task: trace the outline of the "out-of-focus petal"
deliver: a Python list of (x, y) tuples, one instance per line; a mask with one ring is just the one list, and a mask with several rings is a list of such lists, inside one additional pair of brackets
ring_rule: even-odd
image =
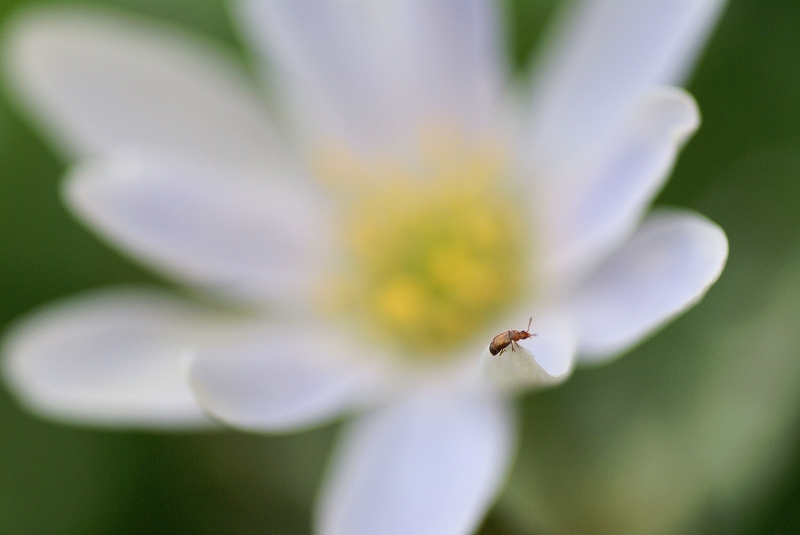
[(385, 149), (415, 141), (421, 125), (427, 121), (455, 121), (469, 133), (482, 133), (496, 115), (500, 84), (504, 74), (497, 40), (498, 35), (493, 5), (483, 0), (435, 2), (420, 1), (340, 2), (325, 0), (245, 0), (240, 11), (242, 25), (249, 30), (254, 41), (277, 66), (287, 85), (290, 103), (303, 119), (308, 135), (342, 137), (359, 149), (378, 147)]
[(510, 345), (501, 354), (492, 355), (487, 347), (481, 357), (481, 368), (484, 378), (497, 386), (506, 389), (528, 388), (553, 384), (560, 382), (567, 378), (572, 368), (576, 350), (576, 337), (568, 322), (557, 314), (551, 313), (544, 317), (536, 317), (531, 323), (531, 337), (517, 342), (513, 351)]
[(680, 84), (688, 73), (724, 5), (724, 0), (603, 0), (579, 2), (552, 30), (551, 44), (534, 72), (533, 112), (526, 144), (532, 158), (549, 166), (553, 162), (568, 161), (587, 148), (602, 144), (610, 127), (627, 115), (632, 105), (640, 99), (642, 92), (655, 85)]
[(3, 347), (3, 370), (7, 381), (23, 402), (36, 412), (61, 420), (122, 427), (184, 427), (205, 426), (211, 423), (198, 406), (188, 386), (182, 361), (187, 350), (208, 342), (227, 329), (228, 322), (183, 302), (154, 291), (117, 290), (81, 297), (47, 308), (24, 319), (10, 330)]
[(101, 155), (120, 145), (154, 147), (191, 158), (199, 156), (243, 168), (265, 168), (280, 152), (278, 140), (262, 105), (233, 59), (204, 40), (167, 26), (87, 9), (50, 8), (26, 11), (12, 23), (4, 47), (7, 77), (16, 89), (16, 93), (64, 148), (79, 155)]
[(573, 307), (579, 330), (579, 354), (582, 360), (600, 360), (617, 354), (698, 301), (718, 278), (727, 259), (728, 245), (725, 234), (717, 225), (694, 213), (675, 210), (659, 210), (650, 215), (632, 238), (603, 264), (577, 292)]
[(588, 162), (577, 159), (562, 167), (561, 172), (539, 178), (549, 183), (538, 200), (548, 255), (546, 270), (564, 279), (573, 280), (594, 267), (609, 250), (621, 244), (635, 229), (648, 205), (668, 177), (681, 146), (700, 124), (699, 112), (693, 97), (678, 87), (661, 87), (648, 90), (619, 131), (607, 133), (609, 139)]
[(214, 291), (256, 301), (279, 299), (288, 304), (308, 304), (313, 283), (318, 281), (320, 272), (330, 266), (330, 254), (335, 241), (326, 205), (313, 189), (304, 187), (300, 181), (241, 178), (198, 162), (190, 162), (125, 153), (103, 160), (86, 162), (73, 169), (65, 185), (65, 198), (76, 214), (104, 236), (182, 281), (204, 286)]
[(208, 413), (230, 425), (264, 431), (282, 431), (308, 427), (327, 421), (374, 399), (387, 383), (376, 359), (371, 361), (363, 356), (363, 350), (336, 334), (316, 325), (309, 328), (295, 325), (284, 325), (249, 337), (229, 346), (200, 351), (192, 358), (189, 368), (189, 378), (198, 400)]
[(456, 395), (451, 392), (422, 392), (397, 404), (371, 414), (351, 424), (342, 438), (318, 506), (317, 532), (321, 535), (466, 535), (474, 530), (491, 502), (504, 478), (513, 444), (514, 426), (508, 407), (496, 398), (476, 393)]

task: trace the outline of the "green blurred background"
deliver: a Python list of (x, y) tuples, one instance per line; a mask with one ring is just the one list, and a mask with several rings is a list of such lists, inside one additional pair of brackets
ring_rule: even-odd
[[(672, 178), (657, 203), (693, 207), (725, 227), (732, 248), (727, 269), (702, 303), (611, 366), (579, 369), (566, 385), (522, 398), (523, 437), (510, 481), (480, 531), (485, 535), (526, 535), (559, 533), (708, 534), (800, 533), (800, 120), (800, 1), (741, 0), (731, 2), (688, 87), (700, 104), (704, 125), (682, 154)], [(312, 500), (336, 426), (293, 435), (266, 436), (229, 432), (198, 434), (125, 433), (66, 426), (40, 420), (24, 412), (4, 390), (0, 390), (0, 534), (309, 534)], [(59, 202), (58, 187), (64, 165), (3, 94), (0, 107), (0, 321), (3, 325), (36, 306), (87, 289), (127, 282), (164, 283), (109, 248), (71, 218)], [(222, 0), (108, 0), (91, 4), (113, 6), (173, 22), (216, 37), (244, 54)], [(525, 65), (555, 2), (506, 0), (508, 49), (519, 69)], [(1, 21), (28, 2), (0, 0)]]

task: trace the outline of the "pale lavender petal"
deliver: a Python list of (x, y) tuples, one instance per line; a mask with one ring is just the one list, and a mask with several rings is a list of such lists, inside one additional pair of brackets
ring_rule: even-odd
[(316, 190), (299, 182), (275, 177), (246, 178), (206, 165), (199, 161), (191, 162), (126, 153), (113, 156), (109, 159), (86, 162), (72, 170), (65, 185), (65, 199), (79, 217), (125, 250), (163, 270), (180, 281), (200, 285), (216, 292), (261, 302), (272, 299), (302, 305), (310, 302), (315, 284), (329, 265), (335, 241), (329, 208)]
[(577, 2), (573, 9), (552, 29), (550, 45), (534, 72), (533, 112), (526, 144), (535, 160), (543, 162), (557, 162), (572, 158), (587, 149), (603, 143), (607, 132), (627, 115), (632, 105), (640, 99), (644, 91), (656, 85), (680, 85), (693, 65), (724, 5), (724, 0), (601, 0)]
[(233, 344), (197, 352), (192, 358), (189, 369), (191, 383), (198, 400), (208, 413), (229, 425), (261, 431), (283, 431), (307, 427), (322, 423), (373, 400), (387, 386), (386, 377), (377, 362), (364, 356), (364, 349), (315, 324), (304, 327), (294, 325), (277, 327), (266, 332), (256, 333)]
[(466, 535), (474, 531), (504, 480), (513, 446), (514, 426), (508, 405), (487, 394), (426, 391), (357, 420), (349, 426), (337, 447), (337, 453), (318, 505), (317, 534), (324, 535)]
[(469, 133), (482, 133), (496, 116), (500, 84), (504, 74), (493, 6), (484, 0), (433, 2), (419, 1), (341, 2), (326, 0), (248, 0), (242, 2), (241, 21), (255, 42), (278, 67), (277, 71), (289, 88), (287, 102), (305, 121), (304, 126), (312, 136), (339, 136), (359, 149), (377, 147), (387, 148), (416, 142), (420, 127), (431, 121), (453, 121)]
[(650, 202), (666, 181), (683, 144), (699, 125), (699, 113), (694, 99), (681, 88), (661, 87), (648, 90), (619, 130), (608, 132), (609, 140), (600, 147), (590, 150), (594, 155), (586, 162), (577, 157), (561, 168), (565, 173), (542, 177), (551, 182), (538, 200), (544, 235), (543, 247), (547, 250), (547, 270), (567, 280), (573, 280), (596, 266), (609, 250), (621, 244), (634, 231)]
[(11, 22), (4, 47), (7, 76), (18, 96), (65, 149), (79, 155), (101, 155), (122, 144), (155, 148), (178, 153), (189, 158), (200, 156), (240, 167), (262, 169), (282, 155), (279, 142), (263, 106), (232, 54), (221, 51), (206, 40), (163, 24), (149, 23), (96, 9), (49, 8), (26, 11)]
[(727, 258), (728, 246), (725, 234), (717, 225), (694, 213), (676, 210), (659, 210), (648, 217), (630, 241), (614, 254), (577, 290), (573, 308), (579, 331), (579, 354), (582, 360), (598, 361), (616, 355), (700, 300), (721, 273)]
[(222, 319), (187, 303), (155, 291), (137, 290), (115, 290), (84, 296), (53, 305), (24, 318), (7, 333), (3, 347), (3, 369), (6, 381), (24, 404), (36, 412), (60, 420), (119, 427), (165, 427), (182, 428), (211, 425), (196, 402), (187, 382), (182, 361), (187, 351), (209, 342), (228, 329), (229, 319)]

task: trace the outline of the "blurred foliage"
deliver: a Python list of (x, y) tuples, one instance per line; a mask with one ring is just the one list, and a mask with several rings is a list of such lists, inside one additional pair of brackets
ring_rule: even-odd
[[(522, 439), (516, 464), (508, 486), (482, 528), (482, 535), (526, 535), (560, 533), (605, 533), (790, 534), (800, 530), (800, 186), (800, 2), (742, 0), (731, 3), (689, 86), (701, 106), (703, 126), (687, 147), (658, 203), (693, 207), (722, 225), (730, 236), (731, 254), (726, 272), (702, 303), (626, 356), (606, 367), (580, 369), (565, 386), (523, 397), (520, 410)], [(300, 434), (270, 437), (229, 432), (189, 435), (126, 433), (66, 427), (38, 420), (18, 408), (6, 393), (0, 393), (0, 533), (24, 534), (224, 533), (229, 534), (308, 533), (315, 490), (336, 428), (332, 426)], [(4, 98), (0, 102), (0, 316), (3, 325), (36, 306), (85, 289), (124, 282), (159, 283), (157, 279), (101, 242), (69, 216), (59, 201), (58, 184), (64, 165)], [(90, 4), (116, 7), (192, 27), (242, 51), (222, 0), (92, 0)], [(556, 1), (504, 0), (512, 64), (524, 66)], [(5, 20), (25, 0), (0, 0), (0, 19)]]

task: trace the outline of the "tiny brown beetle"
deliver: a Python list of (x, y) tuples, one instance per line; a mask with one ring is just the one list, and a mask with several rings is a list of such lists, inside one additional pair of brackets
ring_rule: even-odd
[(510, 330), (503, 332), (493, 338), (489, 346), (489, 350), (492, 355), (501, 355), (510, 344), (513, 352), (514, 350), (514, 346), (518, 341), (537, 335), (529, 333), (530, 326), (533, 318), (531, 316), (527, 329), (522, 331)]

